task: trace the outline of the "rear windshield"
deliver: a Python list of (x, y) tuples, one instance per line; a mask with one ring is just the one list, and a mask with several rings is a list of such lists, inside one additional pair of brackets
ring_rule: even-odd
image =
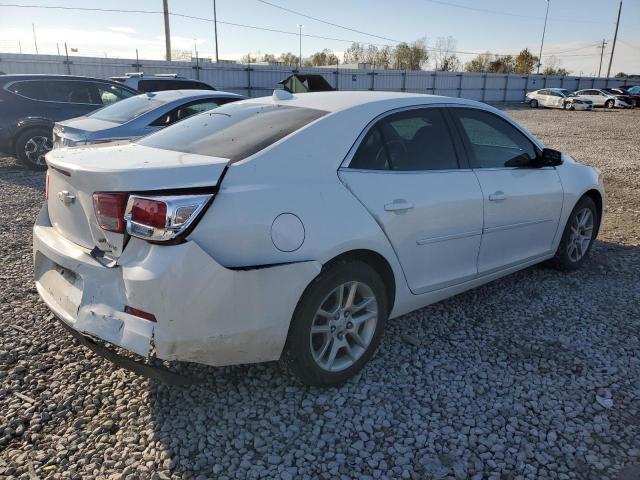
[(144, 95), (138, 95), (120, 101), (96, 111), (88, 116), (90, 117), (101, 120), (122, 124), (130, 121), (165, 104), (165, 101), (152, 96)]
[(293, 132), (328, 113), (321, 110), (279, 105), (250, 104), (230, 103), (211, 111), (196, 115), (144, 138), (139, 143), (143, 145), (163, 149), (230, 159), (232, 161), (239, 161), (267, 147)]

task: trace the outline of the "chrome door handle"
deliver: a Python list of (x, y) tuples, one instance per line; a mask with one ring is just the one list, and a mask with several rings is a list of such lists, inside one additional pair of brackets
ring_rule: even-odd
[(415, 207), (413, 204), (402, 199), (397, 199), (392, 202), (384, 205), (384, 210), (394, 212), (401, 212), (409, 210)]
[(492, 201), (501, 201), (506, 200), (506, 196), (503, 191), (498, 191), (494, 193), (489, 195), (489, 200)]

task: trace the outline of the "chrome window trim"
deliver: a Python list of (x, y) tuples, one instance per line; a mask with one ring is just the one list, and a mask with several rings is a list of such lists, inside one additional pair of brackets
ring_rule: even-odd
[[(403, 171), (363, 169), (352, 169), (348, 167), (367, 133), (380, 120), (388, 116), (399, 112), (429, 108), (463, 108), (481, 111), (494, 115), (504, 120), (515, 128), (538, 148), (541, 150), (544, 149), (544, 145), (532, 135), (508, 116), (501, 113), (497, 113), (489, 108), (485, 108), (481, 105), (473, 105), (447, 102), (445, 103), (439, 103), (419, 104), (391, 109), (376, 116), (369, 122), (358, 136), (344, 158), (339, 167), (340, 170), (347, 169), (350, 171), (373, 172), (388, 173), (398, 173), (435, 172), (473, 170), (461, 168), (457, 169), (435, 170), (421, 170)], [(521, 169), (521, 167), (502, 167), (495, 170), (514, 169)], [(455, 136), (452, 131), (452, 141), (455, 141)]]
[[(69, 102), (65, 102), (46, 100), (42, 100), (29, 97), (9, 90), (9, 87), (17, 83), (28, 82), (32, 82), (41, 81), (39, 82), (48, 81), (45, 79), (26, 79), (24, 80), (15, 80), (8, 83), (4, 86), (4, 90), (11, 94), (33, 101), (49, 103), (61, 104), (66, 105), (74, 105), (107, 106), (101, 103), (97, 104), (91, 103)], [(55, 82), (86, 82), (96, 84), (111, 86), (117, 86), (106, 82), (100, 81), (76, 79), (73, 80), (69, 79), (54, 80), (48, 79)]]

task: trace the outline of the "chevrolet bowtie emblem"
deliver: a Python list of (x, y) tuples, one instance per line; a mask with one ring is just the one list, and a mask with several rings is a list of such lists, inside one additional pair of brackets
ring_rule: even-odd
[(66, 205), (70, 204), (74, 202), (76, 197), (68, 191), (64, 190), (57, 192), (58, 199), (62, 202), (62, 203)]

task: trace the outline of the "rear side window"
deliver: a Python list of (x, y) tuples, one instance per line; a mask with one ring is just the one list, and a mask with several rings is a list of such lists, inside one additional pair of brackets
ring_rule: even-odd
[(380, 120), (367, 134), (358, 148), (350, 164), (350, 168), (377, 170), (386, 169), (398, 171), (415, 171), (455, 169), (459, 167), (448, 125), (440, 108), (422, 108), (404, 111), (392, 114)]
[(99, 104), (98, 93), (96, 86), (91, 82), (64, 80), (27, 80), (15, 82), (9, 86), (8, 90), (19, 95), (35, 100), (65, 103), (88, 104)]
[(158, 79), (145, 79), (143, 80), (139, 80), (137, 89), (141, 92), (152, 92), (169, 90), (190, 89), (216, 90), (212, 87), (204, 83), (196, 81), (188, 80)]
[(101, 103), (104, 105), (109, 105), (118, 101), (124, 99), (131, 97), (135, 95), (135, 93), (115, 85), (107, 84), (97, 84), (97, 88)]
[(150, 125), (164, 127), (176, 122), (187, 118), (195, 114), (204, 112), (212, 109), (218, 107), (217, 99), (204, 99), (177, 107), (153, 121)]
[(182, 152), (225, 158), (235, 161), (239, 161), (265, 148), (328, 113), (321, 110), (279, 105), (246, 104), (231, 103), (202, 114), (196, 115), (142, 139), (139, 143), (151, 147)]

